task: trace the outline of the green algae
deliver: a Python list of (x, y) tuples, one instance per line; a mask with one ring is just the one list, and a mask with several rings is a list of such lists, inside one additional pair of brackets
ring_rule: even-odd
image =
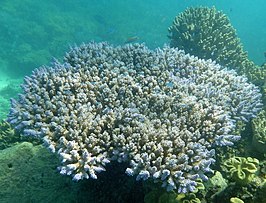
[(0, 151), (0, 191), (0, 202), (69, 202), (74, 201), (76, 191), (71, 186), (71, 180), (67, 179), (59, 174), (56, 169), (58, 162), (54, 155), (49, 152), (43, 147), (41, 145), (35, 146), (28, 142), (24, 142), (17, 145)]

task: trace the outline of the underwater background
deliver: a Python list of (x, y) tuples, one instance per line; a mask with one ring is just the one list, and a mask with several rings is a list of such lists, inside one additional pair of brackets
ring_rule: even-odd
[[(105, 41), (116, 46), (131, 43), (144, 43), (150, 49), (160, 48), (170, 43), (168, 27), (172, 25), (174, 18), (189, 7), (195, 7), (202, 6), (210, 8), (214, 7), (228, 16), (244, 48), (248, 53), (248, 59), (252, 61), (258, 66), (262, 66), (266, 61), (266, 2), (262, 0), (247, 1), (237, 0), (230, 1), (226, 0), (215, 1), (211, 0), (106, 0), (48, 0), (44, 1), (36, 0), (0, 0), (0, 116), (0, 120), (6, 120), (10, 107), (10, 98), (17, 98), (18, 93), (22, 92), (20, 86), (24, 77), (31, 74), (34, 69), (44, 65), (50, 65), (55, 58), (61, 62), (65, 53), (69, 51), (71, 46), (79, 45), (84, 43)], [(111, 175), (101, 175), (97, 184), (90, 180), (75, 183), (69, 177), (61, 176), (56, 169), (59, 161), (40, 144), (38, 140), (22, 138), (6, 123), (2, 122), (0, 126), (0, 202), (43, 202), (145, 202), (154, 202), (149, 184), (145, 190), (150, 192), (146, 200), (141, 183), (129, 178), (124, 173), (126, 166), (122, 164), (118, 167), (114, 163), (106, 170), (111, 171)], [(219, 187), (226, 191), (223, 195), (214, 198), (209, 197), (215, 193), (212, 187), (212, 192), (197, 196), (190, 194), (190, 196), (174, 198), (176, 202), (200, 202), (199, 198), (210, 200), (214, 202), (225, 202), (231, 198), (230, 202), (243, 202), (240, 197), (248, 202), (262, 202), (266, 199), (265, 194), (265, 183), (240, 185), (218, 177)], [(231, 152), (237, 155), (236, 162), (247, 164), (249, 168), (255, 168), (260, 170), (260, 177), (266, 178), (265, 156), (265, 150), (256, 153), (253, 149), (242, 147), (251, 144), (251, 139), (244, 136), (243, 142), (236, 146), (240, 152)], [(171, 197), (165, 196), (156, 202), (172, 202)], [(245, 134), (252, 134), (251, 124), (248, 124), (245, 130)], [(261, 127), (266, 141), (265, 124)], [(115, 184), (109, 186), (110, 181)], [(232, 190), (233, 184), (237, 184)], [(93, 192), (88, 188), (94, 188)], [(243, 187), (248, 189), (239, 190)], [(118, 189), (112, 191), (113, 187)], [(95, 191), (100, 191), (97, 195)]]

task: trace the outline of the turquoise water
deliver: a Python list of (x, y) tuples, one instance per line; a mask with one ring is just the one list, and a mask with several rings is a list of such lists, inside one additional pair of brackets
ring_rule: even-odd
[(123, 44), (128, 38), (136, 36), (140, 39), (136, 42), (145, 42), (148, 47), (153, 48), (160, 46), (168, 42), (167, 35), (167, 29), (171, 24), (175, 16), (189, 6), (196, 6), (200, 5), (211, 6), (216, 6), (217, 10), (221, 10), (228, 15), (251, 59), (256, 63), (260, 65), (265, 61), (264, 55), (266, 44), (265, 38), (266, 32), (266, 4), (263, 0), (247, 1), (236, 0), (229, 3), (227, 0), (217, 1), (190, 1), (170, 0), (166, 1), (160, 0), (152, 1), (126, 0), (122, 1), (114, 0), (100, 0), (54, 1), (50, 0), (46, 1), (38, 1), (28, 0), (24, 1), (14, 0), (0, 1), (0, 16), (1, 30), (0, 37), (1, 41), (0, 54), (1, 70), (5, 71), (12, 76), (22, 76), (30, 72), (34, 68), (44, 64), (48, 64), (52, 57), (60, 58), (68, 49), (68, 45), (79, 44), (82, 42), (97, 41), (107, 41), (114, 44)]
[[(247, 1), (236, 0), (228, 2), (227, 0), (215, 1), (208, 1), (188, 0), (184, 1), (176, 0), (158, 0), (154, 1), (150, 0), (143, 1), (137, 0), (126, 0), (122, 1), (116, 0), (86, 0), (68, 1), (60, 0), (56, 1), (50, 0), (45, 1), (35, 0), (27, 0), (23, 1), (17, 0), (2, 0), (0, 3), (0, 23), (1, 27), (0, 38), (1, 42), (0, 51), (0, 88), (6, 87), (11, 78), (19, 81), (13, 83), (19, 83), (22, 77), (31, 73), (32, 70), (42, 65), (48, 65), (53, 57), (61, 59), (65, 52), (69, 50), (69, 46), (91, 41), (105, 41), (117, 45), (121, 45), (130, 38), (135, 37), (139, 39), (133, 42), (145, 43), (150, 48), (162, 47), (165, 44), (169, 43), (167, 28), (171, 25), (175, 16), (190, 6), (216, 6), (217, 10), (221, 10), (228, 15), (240, 38), (245, 50), (248, 51), (249, 58), (259, 65), (265, 62), (264, 52), (266, 51), (266, 15), (265, 17), (266, 4), (263, 0)], [(7, 99), (11, 96), (0, 97), (1, 110), (0, 117), (3, 117), (6, 113)]]
[[(16, 96), (21, 90), (19, 86), (25, 76), (30, 74), (32, 70), (43, 65), (48, 65), (56, 57), (60, 62), (70, 46), (78, 45), (92, 41), (100, 42), (105, 41), (115, 45), (123, 45), (127, 42), (145, 43), (149, 48), (154, 49), (169, 43), (168, 34), (168, 27), (172, 25), (175, 16), (190, 6), (215, 6), (217, 10), (223, 11), (229, 18), (251, 60), (259, 66), (266, 62), (266, 0), (255, 0), (251, 1), (245, 0), (222, 0), (218, 1), (210, 0), (92, 0), (48, 0), (44, 1), (38, 0), (0, 0), (0, 119), (5, 119), (10, 106), (9, 99)], [(56, 182), (55, 187), (57, 191), (46, 189), (54, 183), (47, 177), (47, 185), (42, 184), (35, 183), (36, 191), (35, 197), (32, 191), (26, 190), (18, 194), (26, 194), (23, 200), (33, 202), (94, 202), (96, 198), (89, 197), (94, 191), (90, 193), (84, 188), (95, 187), (90, 181), (77, 185), (68, 179), (64, 179), (52, 170), (56, 168), (57, 160), (51, 158), (53, 163), (49, 166), (49, 173)], [(124, 187), (120, 190), (127, 190), (136, 192), (136, 199), (126, 199), (130, 202), (142, 202), (137, 198), (143, 198), (143, 191), (140, 191), (138, 183), (130, 183), (123, 175), (120, 180)], [(44, 160), (51, 155), (37, 149), (32, 150), (29, 145), (23, 148), (21, 153), (27, 153), (36, 158), (28, 164), (33, 168), (38, 156)], [(26, 181), (27, 174), (30, 168), (22, 172), (23, 179), (18, 178), (18, 188), (24, 188), (21, 180)], [(102, 176), (102, 180), (113, 181), (117, 175), (115, 172), (109, 177)], [(19, 164), (26, 167), (29, 162), (20, 157)], [(44, 161), (38, 165), (42, 170), (46, 170)], [(52, 193), (51, 197), (58, 197), (58, 199), (47, 198), (46, 193)], [(34, 179), (43, 178), (42, 174), (36, 174)], [(66, 196), (65, 198), (60, 198), (57, 192)], [(8, 198), (4, 200), (0, 198), (0, 203), (5, 203)], [(103, 191), (108, 191), (108, 185), (105, 185)], [(116, 196), (111, 194), (113, 203)], [(43, 193), (41, 185), (46, 185)], [(20, 153), (21, 148), (15, 149)], [(0, 184), (0, 189), (5, 186)], [(112, 165), (108, 170), (112, 170)], [(33, 169), (32, 173), (37, 173)], [(121, 187), (116, 185), (111, 187)], [(124, 171), (123, 165), (121, 171)]]

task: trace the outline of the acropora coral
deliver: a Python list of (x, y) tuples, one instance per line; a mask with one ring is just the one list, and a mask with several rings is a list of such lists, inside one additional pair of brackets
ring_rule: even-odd
[(143, 45), (137, 44), (114, 47), (105, 43), (91, 43), (75, 47), (66, 55), (64, 63), (55, 62), (52, 67), (42, 67), (34, 71), (32, 75), (26, 77), (22, 86), (23, 91), (18, 100), (12, 99), (8, 122), (24, 135), (41, 139), (50, 150), (57, 153), (61, 158), (60, 174), (72, 175), (73, 180), (77, 180), (90, 178), (97, 179), (97, 173), (105, 170), (105, 166), (111, 161), (125, 162), (129, 164), (125, 174), (133, 176), (138, 180), (152, 179), (157, 182), (161, 182), (163, 187), (170, 191), (175, 189), (179, 193), (186, 193), (195, 191), (197, 187), (197, 180), (208, 181), (208, 173), (212, 172), (211, 166), (215, 161), (215, 146), (231, 146), (241, 138), (233, 133), (237, 121), (247, 122), (257, 114), (262, 105), (260, 100), (261, 96), (257, 87), (248, 83), (245, 77), (237, 76), (235, 71), (225, 69), (211, 60), (204, 61), (193, 56), (187, 55), (182, 51), (167, 47), (153, 51)]
[[(236, 31), (232, 26), (228, 17), (223, 12), (215, 10), (215, 7), (211, 8), (205, 7), (192, 7), (187, 9), (176, 17), (172, 26), (169, 27), (170, 46), (179, 48), (185, 50), (185, 52), (192, 54), (201, 58), (214, 60), (221, 65), (227, 67), (227, 68), (236, 70), (238, 74), (245, 75), (248, 79), (248, 81), (258, 86), (263, 96), (263, 100), (264, 110), (266, 107), (266, 64), (260, 67), (256, 65), (248, 59), (248, 55), (244, 50), (239, 38), (238, 39)], [(258, 150), (265, 151), (265, 146), (261, 145), (262, 138), (259, 142), (257, 142), (258, 138), (264, 137), (261, 132), (263, 128), (259, 126), (266, 122), (266, 115), (264, 112), (264, 116), (260, 116), (260, 120), (255, 120), (256, 124), (253, 123), (253, 132), (255, 132), (253, 144), (258, 143)], [(240, 134), (246, 124), (238, 121), (236, 131), (235, 133)]]
[(252, 144), (255, 150), (256, 150), (262, 153), (266, 153), (266, 115), (265, 111), (261, 111), (258, 115), (258, 117), (252, 120), (252, 125), (253, 135)]
[(14, 130), (10, 125), (8, 122), (2, 120), (1, 122), (0, 120), (0, 150), (2, 150), (9, 147), (16, 142), (20, 141), (19, 136), (15, 136), (15, 134)]
[(231, 24), (229, 19), (222, 11), (217, 11), (215, 7), (210, 8), (206, 7), (190, 7), (183, 12), (176, 16), (172, 26), (169, 27), (170, 47), (177, 47), (184, 50), (188, 53), (192, 54), (201, 58), (214, 60), (221, 65), (228, 67), (237, 68), (242, 68), (242, 62), (246, 60), (247, 56), (246, 52), (243, 51), (243, 47), (240, 40), (237, 36), (236, 31)]
[(261, 83), (263, 98), (264, 110), (266, 110), (266, 62), (261, 68), (263, 71), (262, 70), (263, 74), (263, 78), (262, 76), (263, 81), (262, 85)]
[(208, 7), (190, 7), (183, 12), (176, 16), (172, 26), (169, 27), (170, 46), (185, 50), (186, 53), (189, 53), (204, 59), (210, 59), (214, 60), (221, 65), (231, 69), (235, 69), (240, 74), (244, 74), (250, 81), (257, 85), (265, 84), (266, 70), (256, 65), (251, 61), (248, 58), (247, 52), (243, 50), (243, 46), (238, 37), (235, 29), (231, 24), (229, 18), (222, 11), (218, 11), (215, 7), (210, 8)]

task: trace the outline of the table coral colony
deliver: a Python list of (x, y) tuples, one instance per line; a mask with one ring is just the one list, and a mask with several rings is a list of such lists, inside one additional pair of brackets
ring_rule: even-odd
[(60, 173), (70, 175), (76, 180), (91, 178), (96, 179), (99, 172), (105, 171), (105, 167), (110, 161), (127, 162), (128, 166), (125, 172), (139, 180), (152, 179), (156, 182), (160, 181), (167, 191), (175, 190), (179, 193), (186, 193), (195, 190), (199, 179), (206, 181), (211, 170), (211, 166), (215, 161), (215, 146), (230, 146), (241, 138), (233, 133), (237, 121), (247, 122), (251, 118), (255, 117), (262, 105), (260, 100), (261, 96), (257, 87), (248, 83), (246, 77), (238, 76), (234, 71), (225, 69), (211, 60), (202, 60), (176, 49), (167, 47), (153, 51), (141, 44), (130, 44), (122, 46), (114, 47), (106, 43), (89, 43), (74, 48), (65, 56), (63, 64), (56, 62), (50, 67), (42, 67), (33, 71), (32, 75), (24, 78), (23, 91), (18, 100), (12, 99), (8, 122), (14, 126), (17, 131), (27, 136), (39, 137), (51, 151), (57, 153), (61, 160)]

